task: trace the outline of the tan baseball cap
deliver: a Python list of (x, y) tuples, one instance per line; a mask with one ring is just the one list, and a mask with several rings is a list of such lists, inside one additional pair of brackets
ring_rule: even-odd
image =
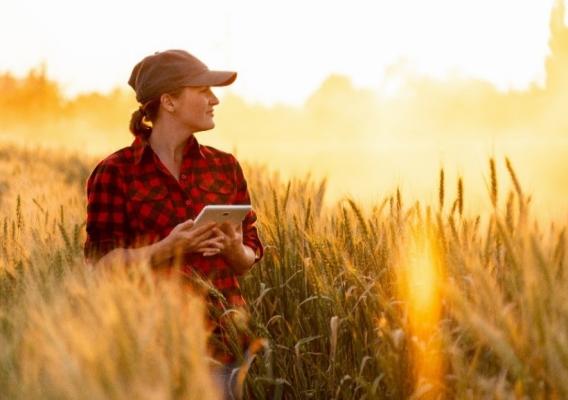
[(140, 103), (144, 104), (162, 94), (187, 86), (227, 86), (235, 81), (237, 73), (230, 71), (212, 71), (202, 62), (194, 56), (183, 50), (169, 50), (158, 52), (146, 57), (136, 64), (132, 71), (128, 84), (136, 91), (136, 98)]

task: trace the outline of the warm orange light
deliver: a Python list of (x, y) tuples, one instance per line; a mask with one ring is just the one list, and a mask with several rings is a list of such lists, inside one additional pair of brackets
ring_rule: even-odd
[(408, 253), (404, 256), (399, 275), (400, 292), (407, 305), (407, 318), (410, 341), (409, 349), (415, 378), (415, 394), (420, 394), (420, 398), (433, 399), (438, 398), (443, 392), (442, 384), (444, 371), (439, 324), (441, 313), (440, 287), (442, 275), (433, 244), (428, 237), (414, 237), (408, 245)]
[[(533, 209), (542, 217), (565, 218), (568, 193), (568, 122), (565, 111), (568, 98), (568, 32), (563, 1), (556, 0), (549, 22), (549, 53), (543, 64), (545, 75), (541, 83), (518, 91), (504, 92), (490, 82), (455, 76), (436, 79), (419, 75), (404, 63), (393, 65), (386, 78), (396, 82), (395, 91), (388, 89), (378, 93), (357, 86), (358, 77), (330, 75), (301, 107), (251, 104), (229, 91), (222, 96), (216, 115), (216, 130), (198, 133), (199, 141), (227, 151), (237, 150), (239, 160), (265, 164), (285, 178), (310, 173), (315, 179), (328, 178), (326, 201), (333, 202), (347, 195), (371, 206), (400, 187), (408, 205), (417, 200), (430, 204), (435, 198), (436, 173), (442, 164), (447, 171), (448, 197), (454, 196), (458, 175), (464, 178), (466, 194), (465, 213), (478, 213), (490, 205), (487, 189), (486, 165), (490, 156), (500, 161), (509, 156), (526, 192), (533, 195)], [(21, 78), (0, 71), (0, 141), (71, 148), (103, 157), (120, 148), (129, 145), (133, 138), (128, 129), (130, 115), (138, 106), (129, 87), (104, 94), (92, 93), (69, 99), (64, 96), (64, 85), (54, 82), (44, 66)], [(501, 198), (506, 200), (509, 181), (503, 163), (498, 163)], [(268, 87), (265, 91), (278, 92), (278, 88)], [(515, 65), (509, 68), (514, 71), (523, 66)], [(462, 51), (467, 52), (471, 47), (463, 46)]]

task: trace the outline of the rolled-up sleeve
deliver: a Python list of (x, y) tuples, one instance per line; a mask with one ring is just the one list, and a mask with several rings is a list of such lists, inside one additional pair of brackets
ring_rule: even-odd
[(106, 161), (101, 161), (94, 170), (87, 181), (87, 216), (86, 227), (87, 237), (84, 246), (84, 255), (87, 261), (94, 264), (103, 256), (115, 248), (125, 246), (127, 234), (126, 229), (126, 202), (124, 184), (118, 166)]
[[(264, 251), (262, 243), (259, 237), (258, 231), (256, 226), (257, 216), (254, 210), (251, 210), (245, 217), (242, 224), (243, 238), (243, 244), (251, 248), (255, 253), (255, 263), (259, 261), (262, 258)], [(239, 163), (235, 159), (236, 165), (237, 195), (236, 194), (235, 204), (252, 204), (248, 190), (248, 186), (241, 167)]]

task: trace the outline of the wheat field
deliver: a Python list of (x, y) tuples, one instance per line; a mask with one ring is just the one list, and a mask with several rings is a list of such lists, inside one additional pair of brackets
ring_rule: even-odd
[[(531, 196), (524, 192), (510, 160), (488, 160), (487, 164), (488, 196), (493, 207), (480, 216), (468, 212), (467, 182), (446, 182), (444, 170), (432, 172), (437, 204), (405, 203), (404, 194), (396, 189), (371, 209), (364, 209), (351, 199), (344, 199), (329, 207), (324, 204), (326, 182), (307, 178), (284, 181), (263, 166), (245, 166), (265, 251), (264, 259), (242, 278), (243, 291), (250, 307), (250, 329), (253, 336), (266, 339), (268, 344), (256, 354), (245, 383), (245, 398), (312, 399), (568, 398), (568, 288), (565, 223), (541, 221), (531, 213)], [(200, 299), (181, 290), (175, 282), (157, 282), (147, 267), (102, 271), (89, 269), (82, 259), (85, 219), (85, 180), (97, 160), (75, 153), (1, 145), (0, 150), (0, 399), (216, 399), (208, 369), (206, 350), (207, 330), (202, 319), (204, 307)], [(497, 164), (507, 167), (508, 176), (497, 176)], [(513, 190), (502, 194), (503, 180), (510, 182)], [(456, 198), (448, 198), (449, 188), (455, 188)]]

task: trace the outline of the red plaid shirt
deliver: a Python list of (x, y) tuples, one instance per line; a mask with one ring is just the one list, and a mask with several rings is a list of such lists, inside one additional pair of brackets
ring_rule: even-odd
[[(234, 156), (211, 147), (200, 145), (192, 135), (184, 148), (179, 183), (162, 163), (147, 141), (137, 137), (131, 145), (112, 154), (97, 165), (87, 182), (87, 238), (84, 248), (85, 257), (92, 262), (96, 262), (105, 254), (117, 247), (127, 248), (144, 246), (165, 238), (176, 225), (189, 219), (194, 219), (206, 204), (250, 204), (250, 199), (242, 169)], [(241, 306), (245, 304), (237, 278), (225, 258), (221, 255), (206, 257), (196, 253), (183, 254), (182, 272), (192, 275), (196, 272), (209, 281), (222, 293), (230, 306)], [(262, 257), (263, 249), (255, 226), (256, 214), (252, 211), (247, 214), (242, 225), (243, 243), (255, 251), (257, 261)]]

